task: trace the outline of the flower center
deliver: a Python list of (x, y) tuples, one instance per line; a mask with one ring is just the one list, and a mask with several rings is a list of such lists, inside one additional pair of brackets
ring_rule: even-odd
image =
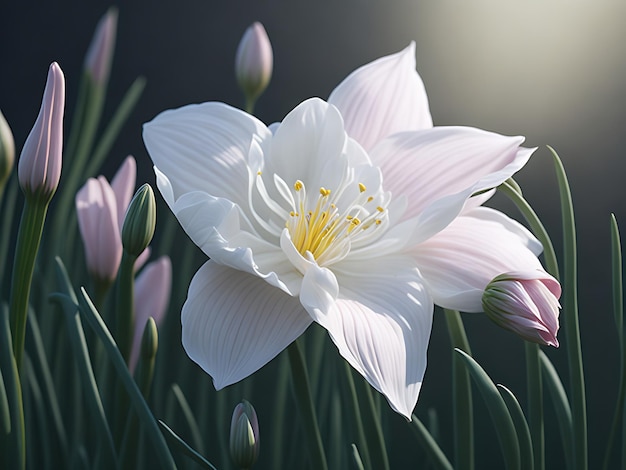
[(358, 244), (372, 238), (387, 219), (385, 208), (376, 204), (375, 198), (367, 193), (367, 187), (362, 183), (356, 183), (359, 191), (352, 201), (345, 197), (345, 188), (339, 188), (336, 195), (328, 188), (320, 187), (315, 206), (307, 198), (306, 188), (302, 181), (298, 180), (293, 184), (293, 205), (285, 224), (290, 234), (292, 242), (300, 254), (305, 258), (309, 252), (319, 265), (328, 265), (341, 259), (348, 253), (353, 245)]

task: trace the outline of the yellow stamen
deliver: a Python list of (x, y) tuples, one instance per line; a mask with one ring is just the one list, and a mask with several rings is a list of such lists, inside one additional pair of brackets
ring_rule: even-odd
[(297, 180), (294, 184), (294, 188), (296, 191), (300, 191), (303, 187), (303, 182), (299, 180)]
[(358, 184), (360, 192), (362, 193), (366, 191), (366, 186), (362, 183), (360, 183)]

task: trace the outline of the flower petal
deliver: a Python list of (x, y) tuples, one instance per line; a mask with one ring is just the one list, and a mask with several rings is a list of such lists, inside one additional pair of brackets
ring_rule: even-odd
[(446, 228), (428, 240), (416, 246), (412, 251), (434, 299), (435, 303), (443, 307), (470, 312), (482, 312), (481, 300), (484, 289), (493, 278), (502, 273), (513, 271), (534, 271), (542, 268), (537, 256), (541, 249), (541, 245), (530, 232), (516, 222), (500, 212), (486, 207), (479, 207), (470, 210), (459, 217)]
[(241, 210), (232, 202), (226, 199), (216, 198), (200, 191), (185, 194), (173, 203), (170, 203), (172, 192), (168, 178), (157, 170), (157, 184), (170, 208), (190, 238), (205, 254), (218, 263), (262, 277), (267, 282), (292, 295), (298, 295), (301, 277), (279, 247), (257, 236), (241, 215)]
[(114, 192), (104, 177), (100, 176), (96, 179), (91, 177), (77, 193), (75, 199), (78, 223), (85, 250), (85, 255), (89, 271), (99, 279), (105, 281), (111, 281), (115, 279), (122, 254), (121, 236), (117, 218), (117, 205)]
[(262, 367), (304, 332), (312, 320), (303, 309), (298, 300), (273, 287), (254, 276), (209, 261), (203, 265), (193, 278), (182, 312), (182, 343), (189, 357), (213, 377), (215, 388), (219, 389), (244, 379)]
[(314, 320), (325, 328), (341, 354), (372, 386), (385, 395), (392, 408), (409, 419), (417, 400), (426, 366), (428, 344), (432, 323), (433, 304), (412, 259), (397, 256), (376, 260), (375, 266), (370, 262), (342, 262), (332, 267), (339, 281), (326, 268), (312, 267), (305, 274), (300, 297), (302, 303)]
[(331, 94), (328, 101), (339, 109), (343, 117), (348, 135), (359, 142), (367, 151), (379, 141), (388, 136), (398, 132), (430, 128), (432, 123), (427, 97), (423, 82), (415, 69), (415, 43), (411, 44), (401, 52), (380, 58), (352, 72)]
[[(286, 116), (275, 131), (271, 147), (271, 158), (267, 158), (265, 171), (269, 174), (278, 174), (289, 186), (301, 179), (310, 190), (317, 191), (321, 186), (330, 187), (337, 187), (345, 171), (348, 159), (342, 157), (347, 141), (342, 118), (338, 110), (319, 98), (312, 98), (300, 104)], [(369, 159), (362, 149), (352, 149), (356, 155), (369, 164)]]
[(380, 166), (383, 173), (385, 189), (391, 191), (394, 198), (405, 194), (410, 202), (403, 218), (407, 219), (423, 212), (428, 206), (445, 197), (461, 193), (474, 192), (492, 188), (500, 184), (524, 166), (535, 149), (519, 148), (525, 138), (521, 137), (509, 137), (469, 127), (436, 127), (428, 130), (401, 133), (384, 140), (370, 152), (373, 163)]
[(249, 182), (248, 159), (251, 143), (255, 139), (261, 142), (272, 134), (262, 122), (245, 112), (221, 103), (211, 102), (195, 105), (190, 105), (174, 110), (165, 111), (144, 126), (143, 136), (146, 147), (156, 167), (167, 176), (171, 183), (175, 200), (184, 193), (199, 190), (204, 191), (216, 197), (224, 197), (244, 207), (247, 202)]
[(111, 187), (116, 195), (118, 220), (119, 227), (122, 227), (126, 212), (126, 211), (134, 193), (136, 178), (136, 162), (133, 156), (128, 156), (119, 168), (111, 182)]

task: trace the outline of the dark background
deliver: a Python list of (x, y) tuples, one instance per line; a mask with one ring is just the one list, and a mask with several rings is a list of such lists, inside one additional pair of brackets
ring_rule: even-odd
[[(554, 147), (563, 159), (571, 183), (578, 224), (580, 315), (587, 388), (591, 467), (600, 463), (616, 396), (619, 361), (610, 301), (609, 214), (614, 211), (619, 222), (626, 220), (624, 179), (626, 168), (623, 140), (626, 114), (626, 1), (497, 1), (322, 0), (310, 3), (300, 0), (212, 1), (208, 0), (132, 1), (119, 4), (118, 36), (105, 121), (132, 82), (139, 74), (148, 78), (144, 95), (123, 131), (103, 171), (109, 178), (127, 153), (136, 155), (141, 181), (155, 182), (141, 136), (141, 125), (164, 109), (215, 99), (239, 106), (243, 102), (234, 80), (233, 64), (237, 44), (246, 27), (256, 20), (263, 22), (274, 47), (275, 67), (270, 87), (257, 104), (256, 114), (267, 123), (279, 120), (294, 106), (310, 96), (327, 97), (335, 85), (357, 66), (401, 49), (414, 40), (417, 46), (417, 67), (426, 85), (435, 125), (469, 125), (511, 135), (526, 135), (527, 145), (541, 147), (517, 179), (560, 248), (560, 224), (556, 184), (547, 145)], [(4, 2), (0, 8), (0, 107), (14, 132), (18, 153), (37, 115), (49, 62), (57, 60), (65, 72), (67, 84), (67, 117), (71, 118), (84, 55), (97, 21), (112, 3), (101, 1)], [(481, 314), (464, 317), (475, 356), (497, 382), (504, 383), (524, 400), (524, 362), (522, 341), (490, 324)], [(440, 413), (444, 445), (450, 453), (451, 429), (449, 406), (449, 345), (443, 319), (436, 317), (424, 390), (415, 412), (422, 417), (431, 405)], [(477, 398), (477, 424), (486, 430), (478, 435), (478, 464), (491, 461), (486, 454), (496, 452), (487, 414)], [(553, 417), (548, 410), (547, 435), (549, 464), (561, 461), (560, 449), (553, 452), (550, 445), (560, 446)], [(548, 351), (567, 382), (565, 349)], [(503, 197), (495, 198), (500, 207), (509, 208)]]

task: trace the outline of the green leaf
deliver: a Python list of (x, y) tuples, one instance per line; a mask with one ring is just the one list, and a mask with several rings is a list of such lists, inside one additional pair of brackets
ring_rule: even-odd
[(201, 467), (206, 469), (217, 470), (215, 466), (213, 465), (200, 454), (192, 448), (170, 428), (161, 420), (159, 420), (159, 424), (165, 432), (165, 435), (169, 442), (175, 445), (181, 452), (189, 457), (201, 466)]
[[(455, 465), (460, 470), (474, 470), (473, 401), (469, 372), (462, 366), (459, 358), (454, 354), (452, 359), (453, 387), (454, 440), (455, 446)], [(450, 340), (453, 348), (459, 348), (471, 355), (470, 347), (459, 311), (444, 309)]]
[(0, 307), (0, 369), (3, 375), (3, 381), (11, 419), (10, 434), (2, 435), (3, 443), (0, 447), (9, 451), (2, 454), (2, 468), (19, 469), (25, 469), (25, 448), (24, 415), (22, 397), (22, 390), (16, 361), (13, 352), (12, 339), (9, 322), (9, 313), (6, 304), (2, 303)]
[(517, 435), (513, 421), (504, 400), (493, 382), (482, 368), (471, 356), (459, 349), (455, 348), (456, 353), (468, 370), (477, 387), (481, 393), (489, 411), (493, 422), (496, 428), (498, 438), (507, 468), (511, 470), (520, 470), (520, 450)]
[(117, 468), (117, 456), (113, 439), (93, 371), (81, 319), (79, 315), (78, 306), (75, 301), (76, 297), (63, 264), (57, 256), (56, 272), (57, 280), (62, 293), (53, 294), (50, 299), (59, 306), (65, 315), (66, 327), (75, 360), (87, 407), (89, 416), (92, 421), (93, 427), (98, 434), (100, 448), (104, 461), (104, 465), (108, 468)]
[(125, 362), (114, 340), (100, 315), (95, 308), (84, 288), (81, 288), (81, 296), (79, 302), (80, 312), (87, 321), (104, 345), (107, 353), (116, 371), (118, 376), (127, 392), (143, 426), (147, 436), (152, 442), (158, 458), (164, 468), (176, 468), (175, 463), (168, 448), (163, 436), (159, 430), (158, 425), (139, 389), (129, 372)]
[(530, 470), (534, 470), (534, 463), (533, 448), (530, 431), (529, 427), (521, 407), (515, 395), (507, 388), (504, 385), (498, 384), (497, 387), (505, 402), (512, 417), (519, 440), (521, 459), (521, 468)]
[(448, 459), (428, 430), (414, 413), (410, 425), (410, 426), (419, 443), (426, 452), (431, 463), (437, 470), (451, 470), (453, 469), (452, 465)]
[(357, 469), (358, 470), (364, 470), (364, 468), (362, 460), (357, 447), (353, 442), (351, 445), (352, 451), (353, 461)]
[(308, 448), (313, 467), (317, 470), (326, 470), (328, 467), (325, 453), (318, 425), (310, 389), (308, 375), (301, 350), (299, 344), (299, 340), (295, 340), (288, 348), (288, 352), (292, 373), (292, 377), (295, 397), (300, 411), (300, 415), (303, 422), (304, 430), (307, 440)]
[(554, 149), (548, 147), (552, 154), (560, 194), (563, 234), (564, 271), (563, 280), (563, 307), (562, 322), (565, 331), (572, 399), (572, 414), (574, 430), (574, 452), (576, 469), (586, 469), (588, 465), (587, 418), (585, 384), (584, 377), (578, 313), (576, 232), (573, 206), (569, 184), (561, 161)]
[(542, 370), (546, 385), (552, 399), (554, 406), (561, 435), (567, 468), (574, 468), (573, 463), (573, 431), (572, 414), (569, 402), (564, 388), (558, 373), (546, 354), (540, 351), (540, 358)]
[(203, 448), (202, 437), (196, 419), (194, 418), (194, 414), (178, 384), (174, 383), (171, 388), (172, 392), (185, 420), (187, 427), (191, 434), (193, 445), (201, 452), (203, 452)]

